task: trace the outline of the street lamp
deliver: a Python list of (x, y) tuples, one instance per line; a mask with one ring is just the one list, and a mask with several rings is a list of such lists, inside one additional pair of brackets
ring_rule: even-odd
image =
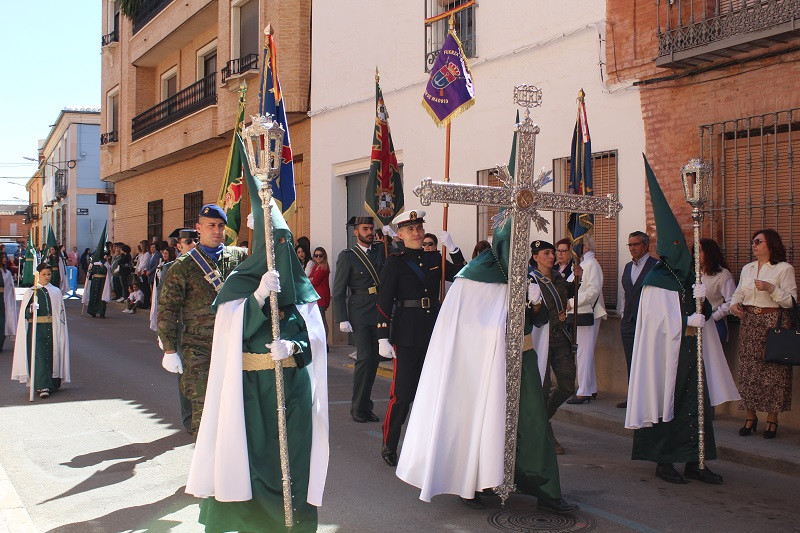
[[(701, 284), (700, 258), (700, 225), (703, 215), (701, 210), (708, 197), (710, 187), (712, 167), (700, 158), (694, 158), (689, 160), (687, 164), (681, 168), (681, 176), (683, 184), (685, 199), (692, 207), (692, 214), (694, 245), (695, 285)], [(698, 397), (698, 465), (700, 469), (705, 469), (704, 412), (704, 390), (702, 344), (702, 328), (697, 329), (697, 365), (698, 379), (697, 383)], [(696, 298), (696, 312), (702, 313), (702, 298)]]

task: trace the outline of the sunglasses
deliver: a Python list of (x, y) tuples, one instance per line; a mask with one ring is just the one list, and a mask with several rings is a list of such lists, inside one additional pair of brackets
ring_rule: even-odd
[(313, 257), (316, 258), (321, 258), (325, 257), (321, 254), (315, 254), (317, 253), (313, 254)]
[(437, 245), (433, 242), (431, 241), (427, 241), (422, 243), (424, 247), (425, 246), (435, 246)]
[(765, 241), (761, 239), (755, 239), (752, 241), (752, 245), (759, 245)]

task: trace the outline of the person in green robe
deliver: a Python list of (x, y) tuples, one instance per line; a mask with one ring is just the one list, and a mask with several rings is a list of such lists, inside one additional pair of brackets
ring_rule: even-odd
[[(29, 383), (31, 363), (30, 359), (32, 350), (35, 355), (34, 375), (32, 385), (41, 398), (45, 398), (60, 388), (62, 383), (70, 381), (69, 347), (65, 312), (63, 305), (63, 295), (59, 289), (50, 284), (52, 269), (48, 263), (42, 263), (37, 266), (38, 282), (23, 294), (16, 335), (14, 358), (12, 366), (12, 379), (25, 383)], [(35, 345), (32, 326), (35, 311), (36, 318)]]
[[(502, 228), (495, 231), (491, 249), (484, 251), (460, 271), (443, 304), (431, 338), (398, 463), (397, 474), (400, 479), (421, 489), (420, 500), (427, 501), (439, 493), (458, 494), (465, 505), (474, 508), (484, 507), (478, 492), (502, 484), (504, 476), (506, 385), (505, 332), (508, 309), (508, 271), (511, 219)], [(559, 513), (571, 513), (579, 507), (562, 498), (557, 460), (554, 447), (548, 431), (548, 420), (536, 353), (532, 348), (523, 352), (515, 470), (515, 483), (522, 494), (537, 497), (539, 507)], [(534, 326), (542, 326), (547, 319), (537, 321), (534, 304), (541, 306), (541, 289), (532, 283), (528, 291), (525, 331), (526, 339)]]
[[(321, 504), (328, 459), (326, 359), (324, 326), (315, 300), (319, 299), (294, 252), (292, 236), (275, 202), (271, 205), (276, 270), (267, 271), (264, 238), (264, 215), (258, 195), (260, 185), (254, 177), (247, 176), (254, 220), (252, 253), (225, 281), (215, 301), (216, 316), (210, 368), (204, 408), (186, 491), (202, 498), (199, 519), (208, 533), (233, 531), (262, 532), (286, 531), (279, 446), (275, 374), (275, 362), (281, 361), (284, 380), (287, 433), (293, 515), (292, 533), (317, 531), (317, 506)], [(278, 292), (280, 340), (273, 340), (269, 292)]]
[(28, 287), (32, 286), (34, 284), (35, 270), (37, 263), (37, 257), (36, 250), (31, 238), (26, 250), (23, 262), (22, 270), (22, 285)]
[(99, 241), (92, 258), (87, 277), (87, 286), (85, 286), (82, 302), (87, 305), (87, 313), (94, 318), (99, 314), (101, 318), (105, 318), (107, 302), (111, 300), (110, 289), (111, 284), (105, 254), (105, 250), (106, 228), (104, 228)]

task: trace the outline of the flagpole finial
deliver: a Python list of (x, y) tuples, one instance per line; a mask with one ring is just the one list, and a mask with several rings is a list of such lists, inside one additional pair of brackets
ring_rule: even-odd
[(375, 80), (377, 84), (379, 81), (379, 75), (378, 66), (376, 66), (375, 73)]
[(265, 36), (269, 36), (274, 34), (273, 28), (271, 23), (272, 22), (268, 23), (264, 31)]
[(451, 14), (448, 20), (448, 25), (449, 31), (453, 31), (455, 23), (454, 16), (455, 15)]
[(583, 89), (581, 88), (579, 91), (578, 96), (578, 100), (579, 102), (583, 102), (584, 101), (585, 93)]

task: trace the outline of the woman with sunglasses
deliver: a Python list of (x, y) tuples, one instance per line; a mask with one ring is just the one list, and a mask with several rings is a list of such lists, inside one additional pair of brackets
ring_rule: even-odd
[(325, 329), (326, 340), (328, 336), (328, 328), (326, 314), (327, 309), (330, 304), (331, 294), (329, 280), (330, 268), (328, 262), (327, 253), (325, 249), (321, 247), (317, 247), (314, 251), (312, 256), (313, 264), (308, 275), (313, 286), (320, 298), (317, 302), (318, 307), (322, 316)]
[[(792, 366), (764, 363), (767, 329), (777, 326), (780, 308), (790, 308), (797, 296), (797, 289), (794, 268), (786, 260), (786, 250), (778, 233), (770, 228), (754, 232), (750, 246), (756, 260), (743, 267), (738, 285), (731, 299), (731, 312), (741, 319), (738, 353), (739, 358), (738, 385), (741, 398), (738, 410), (746, 410), (746, 423), (739, 431), (739, 436), (748, 436), (757, 430), (757, 411), (768, 412), (763, 438), (770, 439), (776, 437), (778, 412), (791, 410)], [(788, 327), (790, 320), (789, 313), (784, 313), (784, 327)]]

